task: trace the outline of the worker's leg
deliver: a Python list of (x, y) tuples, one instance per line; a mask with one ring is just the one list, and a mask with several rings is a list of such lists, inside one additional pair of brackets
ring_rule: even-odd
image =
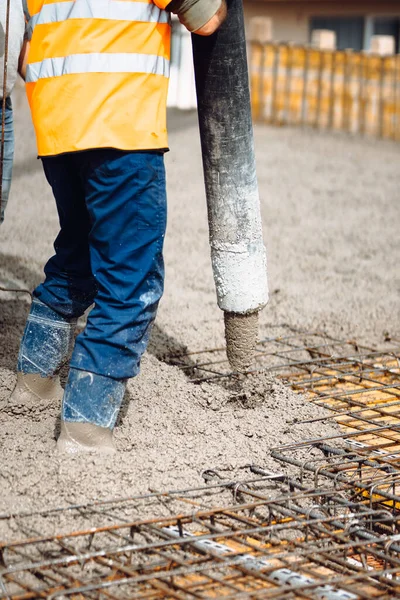
[(165, 172), (162, 154), (149, 152), (125, 152), (114, 150), (97, 150), (80, 157), (86, 183), (86, 202), (93, 223), (90, 235), (91, 265), (98, 287), (98, 292), (84, 332), (78, 336), (70, 363), (71, 369), (64, 396), (62, 414), (62, 432), (58, 446), (64, 449), (72, 425), (73, 432), (70, 437), (74, 437), (77, 424), (113, 430), (123, 396), (126, 380), (139, 372), (140, 359), (147, 345), (150, 330), (163, 289), (164, 270), (162, 252), (166, 220)]
[(46, 280), (34, 292), (34, 298), (20, 347), (17, 370), (18, 380), (17, 385), (10, 400), (12, 404), (29, 405), (28, 397), (32, 395), (43, 399), (61, 398), (63, 393), (56, 375), (63, 363), (67, 360), (72, 343), (76, 320), (92, 302), (97, 289), (90, 267), (88, 240), (90, 221), (86, 208), (84, 193), (79, 175), (69, 155), (44, 159), (45, 173), (56, 197), (61, 229), (54, 245), (56, 253), (48, 262), (45, 268)]
[(42, 159), (45, 175), (52, 188), (56, 202), (60, 225), (60, 231), (54, 243), (55, 254), (47, 263), (44, 270), (46, 276), (45, 280), (34, 292), (34, 296), (51, 308), (66, 321), (75, 320), (92, 304), (97, 291), (96, 280), (91, 271), (89, 241), (91, 225), (91, 219), (86, 206), (85, 191), (78, 162), (81, 153), (77, 153), (78, 161), (74, 154), (69, 154), (52, 157), (46, 157)]
[[(0, 220), (0, 225), (4, 220), (4, 214), (8, 201), (11, 185), (13, 164), (14, 152), (14, 139), (13, 116), (11, 99), (7, 98), (6, 102), (5, 117), (4, 144), (4, 157), (2, 177), (2, 192)], [(0, 120), (2, 117), (2, 109), (0, 105)]]

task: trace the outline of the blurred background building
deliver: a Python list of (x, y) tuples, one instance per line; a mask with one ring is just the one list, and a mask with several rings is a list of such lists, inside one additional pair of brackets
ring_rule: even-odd
[(400, 35), (400, 0), (248, 0), (244, 0), (245, 19), (247, 25), (252, 17), (267, 16), (273, 19), (272, 37), (274, 41), (304, 44), (311, 42), (313, 30), (330, 30), (336, 32), (337, 50), (352, 49), (357, 51), (370, 49), (372, 35), (389, 35), (394, 37), (396, 41), (396, 50), (399, 51)]

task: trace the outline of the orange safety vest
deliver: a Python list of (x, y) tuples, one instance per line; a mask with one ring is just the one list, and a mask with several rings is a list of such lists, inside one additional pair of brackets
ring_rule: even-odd
[(167, 147), (166, 114), (170, 51), (170, 17), (164, 9), (171, 0), (27, 0), (32, 35), (27, 64), (26, 88), (36, 134), (39, 156), (46, 156), (94, 148), (108, 147), (127, 150), (163, 149)]

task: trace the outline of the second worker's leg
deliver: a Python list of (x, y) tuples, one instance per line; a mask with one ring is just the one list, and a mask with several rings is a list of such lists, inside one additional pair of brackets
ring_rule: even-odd
[[(8, 200), (11, 186), (14, 154), (14, 137), (13, 114), (11, 99), (7, 98), (6, 102), (5, 117), (4, 142), (4, 155), (2, 173), (2, 188), (1, 201), (0, 224), (4, 222), (4, 215)], [(2, 109), (0, 106), (0, 119), (2, 116)]]
[(90, 234), (91, 265), (98, 287), (94, 308), (90, 312), (85, 330), (78, 336), (70, 364), (70, 373), (63, 400), (61, 433), (58, 443), (59, 450), (70, 452), (89, 450), (112, 451), (112, 433), (124, 395), (126, 380), (139, 372), (140, 359), (147, 346), (150, 330), (163, 289), (164, 271), (162, 252), (166, 221), (165, 173), (162, 154), (149, 152), (125, 152), (113, 150), (99, 150), (85, 154), (83, 171), (86, 183), (86, 201), (93, 225)]

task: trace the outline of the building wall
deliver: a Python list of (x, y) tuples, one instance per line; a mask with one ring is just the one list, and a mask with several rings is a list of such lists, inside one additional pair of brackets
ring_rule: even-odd
[(357, 1), (351, 0), (346, 1), (304, 0), (293, 1), (279, 0), (244, 0), (245, 19), (247, 24), (249, 18), (255, 16), (270, 16), (273, 20), (273, 37), (274, 41), (299, 43), (304, 44), (309, 42), (310, 26), (311, 17), (326, 16), (361, 16), (365, 18), (364, 35), (364, 49), (368, 49), (370, 37), (374, 33), (373, 18), (379, 16), (400, 17), (400, 1), (370, 0)]

